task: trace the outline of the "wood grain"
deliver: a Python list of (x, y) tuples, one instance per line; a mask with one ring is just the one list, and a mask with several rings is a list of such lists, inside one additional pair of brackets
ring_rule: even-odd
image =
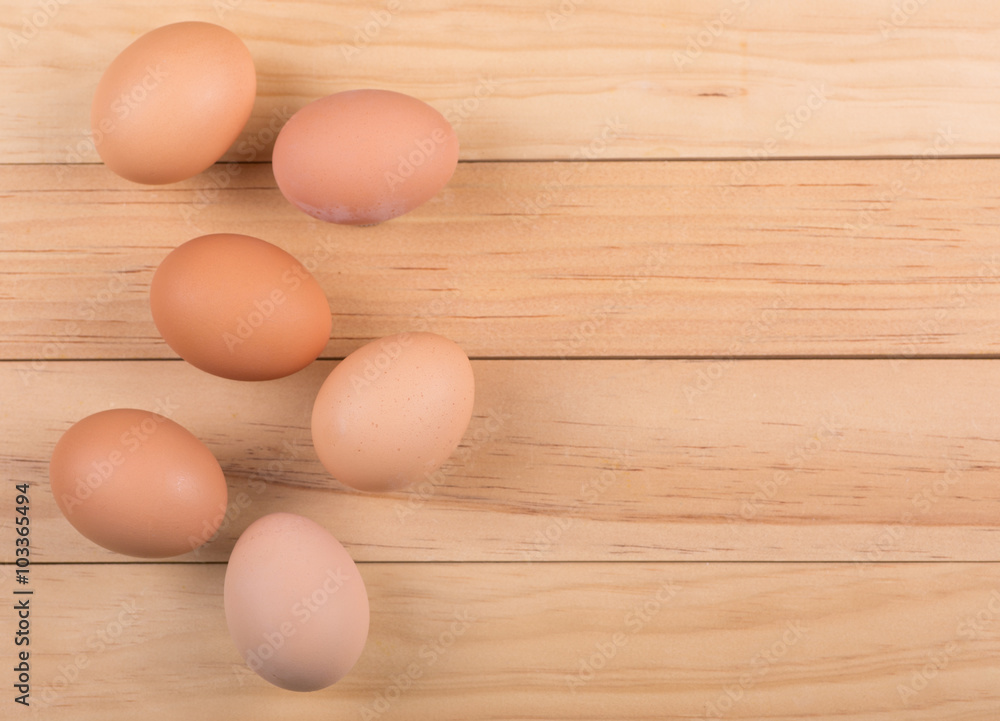
[(155, 267), (174, 246), (205, 232), (245, 232), (281, 245), (314, 270), (334, 309), (334, 331), (324, 355), (339, 358), (369, 339), (406, 330), (427, 329), (453, 338), (472, 356), (505, 357), (860, 355), (996, 354), (1000, 349), (1000, 235), (996, 233), (1000, 193), (1000, 160), (770, 162), (751, 164), (744, 182), (740, 163), (463, 164), (443, 194), (411, 214), (374, 228), (339, 227), (315, 221), (288, 204), (277, 191), (268, 165), (217, 166), (212, 175), (166, 188), (138, 187), (94, 166), (0, 166), (0, 236), (3, 252), (0, 304), (0, 357), (21, 359), (174, 357), (155, 329), (148, 309), (148, 286)]
[(464, 159), (565, 159), (589, 155), (610, 158), (772, 157), (951, 154), (998, 154), (994, 120), (1000, 112), (1000, 86), (995, 81), (995, 66), (1000, 60), (1000, 7), (986, 0), (899, 3), (895, 0), (822, 0), (804, 10), (793, 0), (758, 2), (743, 0), (614, 1), (534, 0), (480, 3), (440, 0), (415, 5), (397, 0), (275, 3), (262, 0), (219, 0), (210, 3), (131, 0), (101, 6), (98, 20), (90, 3), (40, 3), (33, 0), (3, 0), (0, 9), (0, 161), (22, 163), (96, 162), (97, 156), (89, 136), (89, 107), (99, 76), (119, 51), (148, 29), (179, 20), (203, 20), (228, 26), (248, 44), (257, 65), (259, 97), (252, 120), (227, 159), (268, 159), (275, 131), (292, 112), (315, 98), (357, 87), (383, 87), (415, 95), (437, 107), (457, 126)]
[[(408, 719), (727, 719), (893, 721), (995, 721), (1000, 709), (1000, 488), (997, 484), (1000, 388), (1000, 153), (995, 125), (1000, 107), (1000, 5), (986, 0), (821, 0), (807, 4), (784, 0), (514, 0), (505, 3), (218, 0), (86, 2), (0, 0), (0, 589), (14, 589), (14, 483), (31, 483), (32, 714), (45, 721), (185, 718)], [(252, 385), (213, 378), (175, 359), (150, 322), (147, 293), (154, 267), (178, 243), (208, 232), (245, 232), (276, 242), (315, 269), (336, 317), (325, 359), (338, 359), (369, 339), (405, 330), (431, 330), (453, 338), (475, 359), (476, 413), (461, 447), (439, 474), (403, 493), (366, 495), (341, 487), (316, 461), (307, 427), (313, 396), (335, 361), (323, 360), (289, 379)], [(224, 24), (245, 39), (258, 67), (259, 93), (252, 120), (220, 165), (185, 183), (147, 188), (119, 179), (98, 163), (88, 126), (91, 95), (103, 69), (124, 46), (152, 27), (193, 18)], [(160, 563), (139, 563), (95, 547), (61, 517), (47, 486), (47, 460), (70, 423), (98, 410), (126, 405), (163, 411), (201, 437), (222, 462), (230, 487), (230, 508), (219, 536), (195, 553)], [(301, 512), (324, 523), (358, 559), (372, 601), (371, 637), (358, 667), (334, 688), (315, 694), (283, 693), (249, 672), (227, 636), (221, 601), (224, 562), (241, 530), (272, 510)], [(317, 97), (358, 86), (388, 88), (421, 97), (446, 114), (460, 135), (462, 164), (442, 194), (407, 216), (368, 230), (326, 226), (294, 210), (276, 190), (268, 161), (275, 134), (291, 113)], [(0, 631), (10, 640), (15, 617), (8, 609)]]
[(300, 695), (272, 687), (247, 670), (227, 634), (222, 607), (223, 565), (39, 566), (32, 601), (37, 614), (31, 652), (37, 717), (48, 720), (132, 719), (140, 706), (146, 718), (203, 720), (238, 717), (429, 719), (674, 719), (717, 718), (792, 721), (841, 718), (868, 721), (904, 718), (916, 721), (993, 721), (1000, 698), (1000, 568), (995, 564), (879, 564), (862, 577), (852, 566), (780, 564), (417, 564), (360, 565), (371, 600), (371, 631), (364, 655), (349, 676), (326, 691)]
[[(255, 519), (272, 511), (298, 511), (327, 525), (359, 561), (759, 560), (1000, 560), (998, 463), (1000, 374), (993, 361), (530, 361), (476, 361), (477, 395), (474, 418), (459, 450), (444, 468), (406, 492), (367, 495), (340, 487), (316, 461), (308, 426), (314, 396), (333, 363), (323, 361), (286, 380), (253, 384), (217, 379), (178, 361), (0, 363), (0, 387), (24, 389), (7, 404), (0, 420), (0, 459), (6, 480), (32, 483), (33, 552), (38, 561), (128, 561), (83, 539), (59, 513), (47, 484), (47, 462), (61, 433), (79, 418), (110, 407), (136, 407), (162, 411), (202, 438), (218, 457), (230, 483), (230, 511), (216, 540), (180, 561), (225, 560), (240, 532)], [(13, 560), (13, 525), (0, 537), (0, 559)], [(0, 494), (0, 518), (13, 518), (15, 493)]]

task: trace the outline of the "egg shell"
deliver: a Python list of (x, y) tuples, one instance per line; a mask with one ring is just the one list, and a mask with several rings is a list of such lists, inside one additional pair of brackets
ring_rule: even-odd
[(156, 326), (169, 346), (189, 363), (209, 373), (229, 379), (257, 381), (289, 376), (315, 360), (328, 342), (333, 323), (328, 302), (318, 282), (290, 253), (261, 239), (239, 234), (211, 234), (190, 240), (169, 253), (155, 272), (150, 289), (151, 312)]
[(459, 147), (457, 136), (448, 121), (436, 110), (422, 101), (404, 94), (382, 90), (353, 90), (334, 94), (311, 103), (294, 114), (280, 131), (273, 152), (273, 171), (280, 190), (291, 203), (315, 218), (329, 222), (358, 225), (375, 224), (406, 213), (434, 196), (447, 184), (457, 166)]
[(293, 691), (315, 691), (331, 685), (348, 673), (362, 654), (369, 628), (369, 601), (363, 580), (348, 552), (325, 528), (305, 517), (289, 513), (274, 513), (258, 519), (243, 532), (233, 550), (225, 574), (224, 601), (227, 624), (233, 641), (250, 668), (272, 684)]
[(88, 416), (71, 426), (57, 442), (50, 463), (51, 490), (62, 513), (81, 534), (104, 548), (131, 556), (153, 558), (176, 556), (193, 550), (214, 536), (225, 516), (228, 492), (223, 471), (211, 451), (186, 429), (162, 415), (139, 409), (111, 409)]
[(112, 171), (131, 181), (149, 184), (173, 183), (196, 175), (215, 163), (236, 140), (251, 115), (256, 93), (255, 69), (249, 50), (236, 35), (225, 28), (206, 22), (182, 22), (157, 28), (139, 37), (111, 62), (98, 84), (91, 108), (92, 137), (100, 157)]
[(340, 482), (362, 491), (384, 491), (398, 489), (425, 478), (442, 465), (458, 446), (472, 417), (474, 398), (474, 376), (468, 357), (456, 343), (433, 333), (405, 333), (376, 340), (354, 351), (335, 367), (321, 387), (314, 404), (311, 422), (313, 443), (321, 463)]

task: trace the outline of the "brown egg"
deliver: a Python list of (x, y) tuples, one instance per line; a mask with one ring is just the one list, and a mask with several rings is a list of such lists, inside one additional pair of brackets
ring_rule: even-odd
[(456, 449), (471, 419), (474, 399), (474, 376), (468, 357), (456, 343), (433, 333), (406, 333), (374, 341), (356, 350), (335, 367), (322, 386), (314, 404), (311, 426), (314, 446), (322, 464), (340, 482), (363, 491), (395, 490), (421, 479), (440, 467)]
[(308, 518), (288, 513), (276, 513), (262, 517), (250, 525), (237, 541), (227, 565), (224, 588), (225, 614), (231, 637), (249, 667), (270, 683), (292, 691), (315, 691), (333, 684), (349, 672), (363, 652), (369, 628), (369, 602), (364, 582), (348, 552), (326, 529)]
[(273, 152), (273, 171), (280, 190), (289, 201), (308, 214), (323, 221), (356, 225), (375, 224), (406, 213), (432, 197), (444, 187), (455, 171), (459, 150), (457, 136), (448, 121), (437, 111), (422, 101), (400, 93), (381, 90), (355, 90), (334, 94), (307, 105), (292, 116), (279, 133)]
[(156, 558), (180, 555), (193, 550), (214, 536), (226, 513), (227, 487), (223, 472), (213, 454), (194, 435), (172, 420), (147, 410), (115, 409), (92, 414), (71, 426), (56, 444), (50, 463), (50, 486), (60, 510), (81, 534), (104, 548), (131, 556)]
[(319, 356), (329, 339), (332, 323), (328, 301), (318, 282), (292, 255), (272, 244), (250, 236), (234, 234), (215, 234), (198, 237), (174, 249), (161, 263), (153, 277), (150, 292), (151, 310), (156, 326), (169, 346), (187, 362), (209, 373), (229, 379), (259, 381), (287, 376), (305, 367)]
[(100, 80), (91, 109), (92, 134), (97, 151), (110, 170), (134, 182), (157, 184), (176, 182), (197, 175), (218, 160), (235, 141), (252, 113), (256, 90), (255, 66), (247, 48), (235, 34), (219, 26), (202, 22), (182, 22), (153, 29), (129, 45), (112, 62)]

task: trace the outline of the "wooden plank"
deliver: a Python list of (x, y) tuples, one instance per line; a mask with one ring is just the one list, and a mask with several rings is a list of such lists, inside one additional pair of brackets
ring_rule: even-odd
[(96, 162), (89, 134), (89, 108), (94, 87), (110, 60), (141, 33), (168, 22), (197, 19), (224, 24), (244, 39), (256, 60), (260, 95), (251, 121), (228, 159), (268, 159), (275, 129), (299, 106), (332, 92), (360, 87), (386, 87), (419, 96), (447, 114), (458, 127), (463, 159), (564, 159), (589, 154), (610, 158), (773, 157), (952, 154), (997, 154), (995, 119), (1000, 112), (1000, 91), (994, 71), (1000, 59), (1000, 7), (985, 0), (899, 3), (895, 0), (823, 1), (803, 11), (794, 0), (587, 1), (525, 0), (477, 4), (438, 0), (415, 7), (403, 2), (273, 3), (262, 0), (221, 0), (211, 3), (130, 0), (101, 6), (98, 14), (90, 4), (4, 0), (0, 6), (0, 161), (23, 163)]
[(873, 565), (863, 577), (851, 567), (834, 564), (361, 564), (371, 603), (371, 630), (366, 650), (354, 670), (333, 688), (310, 694), (296, 694), (268, 685), (245, 668), (226, 631), (221, 599), (224, 565), (47, 566), (35, 568), (31, 652), (33, 710), (51, 721), (134, 718), (136, 707), (155, 717), (200, 720), (270, 715), (301, 719), (358, 718), (403, 719), (673, 719), (714, 718), (790, 720), (839, 718), (873, 721), (904, 717), (916, 721), (993, 721), (1000, 704), (1000, 569), (995, 565), (933, 564)]
[[(60, 514), (47, 487), (47, 463), (55, 443), (72, 421), (114, 406), (160, 409), (203, 439), (221, 461), (230, 485), (230, 512), (218, 539), (180, 561), (225, 560), (240, 532), (256, 518), (273, 511), (300, 511), (323, 520), (360, 561), (600, 560), (1000, 560), (998, 463), (1000, 370), (992, 361), (927, 360), (915, 361), (476, 361), (477, 394), (474, 418), (458, 452), (441, 471), (406, 492), (367, 495), (340, 487), (316, 460), (308, 427), (313, 397), (334, 363), (323, 361), (288, 379), (258, 384), (225, 381), (172, 361), (53, 362), (36, 369), (25, 363), (0, 363), (0, 384), (6, 399), (0, 424), (0, 469), (7, 484), (30, 482), (34, 553), (39, 561), (127, 561), (82, 539)], [(0, 534), (0, 560), (13, 560), (13, 526)], [(0, 518), (13, 518), (14, 492), (0, 494)]]
[(365, 340), (409, 329), (429, 329), (454, 339), (472, 355), (496, 357), (859, 355), (996, 354), (1000, 349), (1000, 236), (996, 233), (1000, 160), (760, 162), (756, 163), (463, 164), (443, 194), (411, 214), (371, 229), (323, 225), (294, 209), (277, 191), (268, 165), (216, 166), (220, 176), (158, 189), (140, 188), (93, 166), (0, 166), (0, 274), (0, 357), (21, 359), (172, 357), (153, 325), (148, 306), (148, 285), (156, 265), (174, 246), (201, 233), (231, 231), (258, 235), (293, 252), (314, 271), (329, 297), (336, 321), (326, 357), (342, 357)]

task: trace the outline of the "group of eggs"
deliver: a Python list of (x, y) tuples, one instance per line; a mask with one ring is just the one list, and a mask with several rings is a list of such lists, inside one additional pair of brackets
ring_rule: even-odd
[[(165, 342), (187, 362), (215, 376), (242, 381), (266, 381), (296, 373), (318, 358), (332, 329), (330, 306), (319, 283), (291, 254), (261, 239), (235, 234), (213, 234), (192, 239), (170, 252), (156, 270), (150, 288), (151, 315)], [(90, 415), (71, 426), (56, 444), (50, 463), (51, 487), (60, 510), (81, 534), (109, 550), (137, 557), (169, 557), (193, 550), (216, 535), (227, 514), (228, 487), (218, 460), (197, 437), (169, 418), (144, 409), (112, 409)], [(106, 165), (129, 181), (153, 184), (181, 181), (209, 168), (235, 142), (250, 116), (256, 93), (255, 67), (246, 46), (230, 31), (210, 23), (186, 22), (158, 28), (137, 39), (112, 62), (99, 83), (91, 111), (95, 145)], [(399, 489), (434, 472), (455, 451), (473, 415), (474, 381), (470, 360), (457, 344), (433, 333), (402, 333), (363, 345), (336, 366), (317, 392), (311, 416), (312, 443), (323, 466), (339, 481), (358, 490), (373, 492)], [(298, 514), (274, 513), (253, 521), (235, 544), (226, 572), (223, 603), (231, 636), (250, 667), (273, 684), (296, 691), (320, 690), (344, 676), (360, 657), (368, 634), (369, 608), (365, 585), (347, 551), (323, 526)], [(282, 195), (303, 211), (323, 221), (359, 225), (375, 224), (405, 213), (436, 194), (449, 180), (457, 165), (458, 145), (454, 130), (438, 112), (418, 99), (379, 89), (338, 93), (309, 104), (291, 117), (276, 139), (272, 166)]]

